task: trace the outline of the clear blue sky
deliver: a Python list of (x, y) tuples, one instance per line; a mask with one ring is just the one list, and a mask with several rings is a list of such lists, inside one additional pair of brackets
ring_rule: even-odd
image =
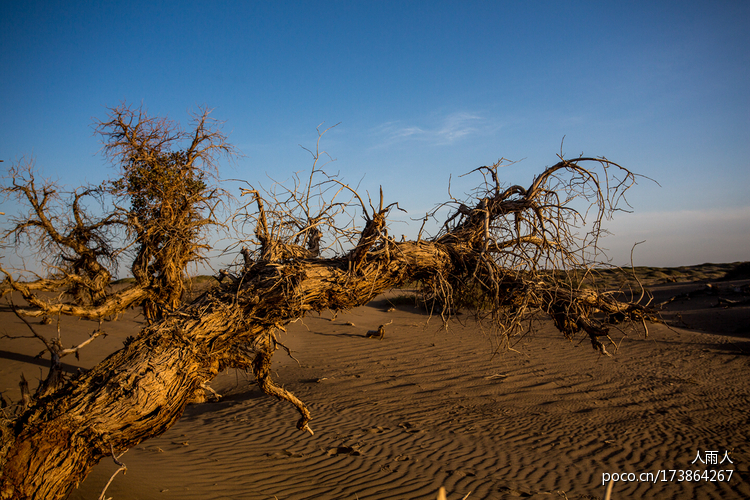
[[(279, 178), (310, 167), (309, 155), (298, 146), (315, 147), (316, 125), (342, 123), (326, 135), (323, 144), (345, 179), (374, 192), (382, 184), (387, 201), (399, 201), (415, 218), (446, 198), (449, 174), (454, 174), (454, 191), (471, 188), (469, 179), (455, 177), (501, 157), (524, 161), (502, 172), (507, 182), (529, 184), (534, 174), (554, 163), (563, 138), (566, 155), (604, 156), (658, 181), (662, 187), (643, 181), (629, 197), (635, 213), (622, 215), (609, 225), (615, 235), (605, 242), (616, 264), (628, 263), (631, 244), (646, 239), (636, 252), (636, 264), (671, 266), (750, 259), (750, 1), (674, 2), (533, 2), (410, 1), (202, 2), (4, 2), (0, 12), (0, 156), (2, 169), (24, 156), (33, 156), (40, 171), (70, 186), (97, 181), (114, 174), (101, 156), (91, 123), (122, 101), (144, 105), (150, 113), (185, 122), (188, 111), (201, 104), (211, 107), (245, 157), (222, 169), (222, 176), (259, 181), (268, 173)], [(416, 232), (398, 223), (392, 233)]]

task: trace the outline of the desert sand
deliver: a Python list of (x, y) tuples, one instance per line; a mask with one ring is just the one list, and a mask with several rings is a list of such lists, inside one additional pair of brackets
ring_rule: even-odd
[[(210, 384), (223, 397), (218, 401), (189, 405), (179, 422), (161, 436), (141, 443), (121, 457), (128, 473), (117, 475), (106, 494), (116, 500), (219, 499), (297, 500), (302, 499), (434, 499), (442, 485), (452, 499), (505, 499), (604, 498), (606, 474), (633, 473), (634, 481), (617, 481), (613, 486), (612, 499), (662, 499), (667, 498), (750, 499), (750, 306), (716, 308), (719, 293), (694, 293), (705, 289), (705, 282), (653, 286), (657, 301), (686, 293), (666, 306), (665, 318), (674, 326), (650, 325), (648, 337), (612, 335), (620, 345), (612, 359), (595, 353), (587, 340), (567, 342), (546, 319), (536, 323), (534, 330), (494, 357), (492, 330), (462, 314), (443, 328), (440, 319), (403, 302), (393, 310), (387, 300), (402, 292), (392, 292), (362, 307), (337, 315), (313, 315), (291, 325), (279, 339), (291, 348), (299, 363), (280, 351), (275, 355), (275, 379), (307, 403), (312, 411), (314, 436), (296, 429), (297, 414), (290, 404), (262, 395), (249, 374), (234, 369), (222, 374)], [(18, 381), (22, 372), (34, 388), (48, 361), (34, 358), (43, 348), (38, 340), (0, 339), (0, 387), (5, 398), (19, 399)], [(109, 335), (84, 348), (78, 361), (72, 355), (63, 359), (68, 370), (91, 367), (116, 348), (143, 323), (136, 310), (106, 327)], [(118, 465), (105, 458), (69, 498), (95, 500)], [(64, 318), (60, 326), (65, 346), (82, 341), (93, 328), (90, 323)], [(26, 327), (5, 308), (0, 313), (0, 334), (26, 335)], [(730, 295), (748, 280), (716, 284)], [(366, 338), (366, 332), (387, 324), (383, 340)], [(54, 335), (58, 325), (35, 325), (39, 332)], [(696, 481), (691, 471), (707, 472)]]

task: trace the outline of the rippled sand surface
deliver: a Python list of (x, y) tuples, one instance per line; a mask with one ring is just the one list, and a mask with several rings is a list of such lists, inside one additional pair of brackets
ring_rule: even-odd
[[(510, 350), (492, 356), (492, 333), (463, 315), (442, 330), (440, 320), (406, 304), (389, 311), (384, 299), (333, 318), (329, 314), (295, 323), (279, 339), (293, 349), (299, 364), (280, 350), (275, 359), (275, 379), (311, 406), (313, 437), (296, 429), (297, 416), (292, 406), (261, 394), (247, 374), (230, 370), (211, 384), (224, 397), (218, 402), (190, 405), (179, 422), (166, 433), (131, 449), (121, 458), (129, 471), (117, 477), (106, 493), (115, 500), (156, 499), (435, 499), (440, 486), (446, 486), (449, 499), (494, 499), (527, 498), (604, 498), (604, 474), (667, 472), (654, 482), (616, 482), (611, 498), (661, 499), (665, 498), (750, 499), (750, 421), (750, 345), (738, 310), (727, 311), (731, 320), (715, 319), (720, 331), (710, 331), (713, 308), (696, 300), (691, 311), (706, 309), (701, 331), (655, 325), (647, 338), (612, 336), (621, 345), (613, 358), (600, 357), (586, 341), (569, 343), (545, 320)], [(34, 369), (20, 351), (33, 349), (3, 340), (3, 353), (16, 352), (0, 373), (10, 392), (22, 368), (28, 379)], [(104, 459), (70, 499), (96, 499), (117, 465)], [(734, 471), (730, 481), (679, 481), (670, 470), (730, 470)], [(138, 318), (130, 315), (105, 340), (116, 344)], [(724, 465), (692, 463), (707, 451), (718, 451)], [(386, 323), (384, 340), (367, 339), (366, 332)], [(681, 292), (669, 288), (662, 295)], [(673, 309), (685, 306), (676, 300)]]

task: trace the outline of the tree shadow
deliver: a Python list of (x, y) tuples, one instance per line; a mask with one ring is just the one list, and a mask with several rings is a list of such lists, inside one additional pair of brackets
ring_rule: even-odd
[[(18, 361), (29, 364), (36, 365), (46, 368), (50, 368), (50, 361), (40, 356), (32, 356), (13, 352), (4, 350), (0, 350), (0, 358), (9, 360)], [(60, 368), (62, 371), (74, 374), (78, 372), (82, 368), (65, 363), (61, 363)]]

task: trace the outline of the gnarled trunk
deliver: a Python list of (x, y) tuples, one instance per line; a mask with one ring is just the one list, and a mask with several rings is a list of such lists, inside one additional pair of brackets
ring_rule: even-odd
[(368, 268), (359, 278), (348, 274), (346, 260), (256, 264), (245, 283), (227, 283), (203, 295), (179, 312), (147, 328), (134, 340), (91, 370), (79, 376), (54, 393), (35, 402), (11, 425), (3, 426), (0, 486), (0, 499), (63, 499), (102, 457), (124, 450), (166, 431), (180, 416), (201, 386), (227, 367), (252, 367), (246, 348), (261, 336), (312, 310), (345, 309), (366, 303), (375, 295), (399, 283), (401, 278), (408, 276), (404, 264), (419, 258), (420, 246), (404, 247), (403, 259), (388, 266), (393, 272), (379, 272), (381, 261), (372, 261), (369, 270), (378, 274), (377, 280), (368, 276)]
[[(175, 422), (203, 384), (227, 367), (253, 368), (267, 393), (272, 385), (263, 371), (270, 350), (256, 347), (254, 357), (248, 354), (251, 345), (309, 311), (342, 310), (365, 304), (382, 292), (411, 280), (429, 281), (439, 276), (463, 275), (480, 254), (465, 245), (446, 245), (430, 242), (388, 242), (382, 248), (364, 255), (356, 272), (351, 271), (352, 262), (346, 258), (256, 263), (242, 279), (212, 289), (178, 312), (148, 327), (134, 340), (91, 370), (79, 376), (56, 392), (35, 402), (13, 425), (3, 427), (2, 467), (0, 499), (62, 499), (102, 457), (121, 452), (165, 431)], [(605, 308), (611, 299), (586, 292), (580, 295), (581, 307)], [(530, 286), (520, 274), (502, 276), (505, 289)], [(540, 306), (555, 311), (555, 296), (540, 294)], [(631, 306), (618, 309), (633, 314), (638, 313), (642, 308)], [(299, 427), (306, 428), (306, 416), (300, 405), (295, 403), (303, 414)], [(561, 300), (576, 302), (576, 298), (568, 296)]]

